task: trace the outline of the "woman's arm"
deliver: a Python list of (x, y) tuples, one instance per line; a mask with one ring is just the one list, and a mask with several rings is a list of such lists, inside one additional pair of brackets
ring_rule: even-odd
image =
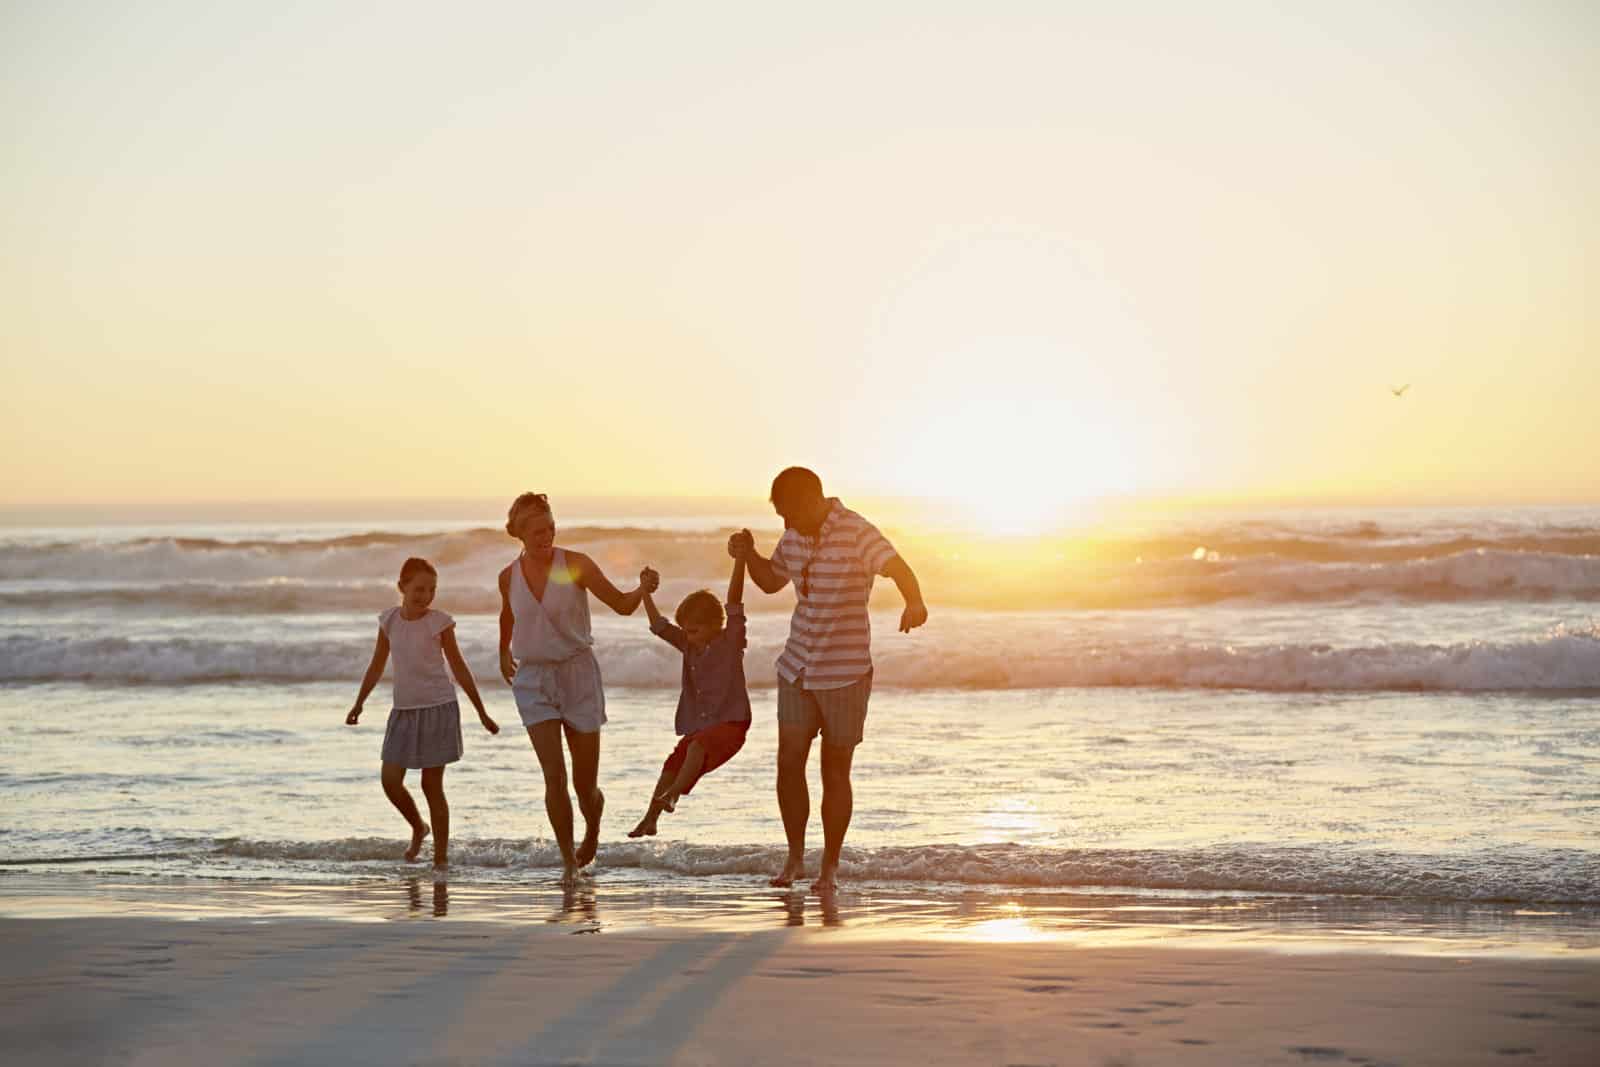
[(499, 666), (501, 675), (508, 685), (512, 685), (518, 667), (510, 652), (515, 619), (510, 600), (510, 591), (511, 567), (507, 566), (500, 574), (498, 582), (502, 605), (499, 617)]
[(631, 615), (638, 607), (644, 594), (644, 585), (626, 594), (618, 590), (586, 554), (569, 551), (565, 554), (576, 572), (575, 578), (579, 586), (589, 592), (619, 615)]
[(460, 651), (456, 640), (454, 627), (452, 626), (440, 632), (441, 646), (446, 660), (457, 683), (467, 695), (470, 701), (477, 711), (480, 721), (491, 734), (498, 734), (498, 725), (487, 715), (473, 676)]
[(346, 725), (356, 725), (363, 710), (364, 701), (382, 677), (389, 652), (389, 643), (385, 632), (380, 628), (377, 635), (374, 651), (364, 676), (355, 702), (346, 719)]

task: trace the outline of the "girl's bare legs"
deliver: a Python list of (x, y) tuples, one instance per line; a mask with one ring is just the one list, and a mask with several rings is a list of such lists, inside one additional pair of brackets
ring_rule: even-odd
[(421, 785), (429, 808), (433, 838), (433, 865), (436, 870), (448, 867), (448, 851), (450, 820), (449, 808), (443, 786), (445, 766), (423, 768), (421, 775)]
[(566, 760), (562, 745), (562, 725), (559, 720), (549, 720), (526, 728), (543, 773), (547, 814), (563, 860), (562, 885), (572, 885), (579, 870), (573, 847), (573, 818), (571, 800), (568, 794)]
[(681, 794), (695, 782), (700, 774), (705, 762), (705, 750), (699, 741), (694, 741), (689, 746), (683, 763), (680, 767), (674, 781), (663, 791), (658, 791), (657, 799), (668, 813), (675, 811), (675, 805)]
[(565, 734), (572, 761), (573, 787), (586, 822), (586, 833), (574, 854), (579, 868), (591, 862), (597, 854), (600, 827), (605, 801), (604, 795), (597, 785), (598, 764), (600, 755), (600, 730), (584, 734), (567, 725)]
[[(381, 780), (384, 791), (390, 801), (411, 826), (412, 832), (411, 842), (404, 855), (406, 862), (416, 861), (423, 841), (430, 831), (428, 824), (423, 821), (411, 795), (404, 785), (405, 768), (398, 764), (385, 761), (382, 765)], [(423, 784), (426, 790), (426, 776)]]
[(658, 832), (657, 820), (663, 809), (659, 796), (674, 779), (673, 773), (663, 769), (652, 792), (652, 798), (646, 813), (636, 827), (628, 833), (628, 837), (654, 836)]

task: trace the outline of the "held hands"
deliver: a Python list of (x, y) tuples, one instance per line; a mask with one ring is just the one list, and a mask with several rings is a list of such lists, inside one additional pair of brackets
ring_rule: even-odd
[(653, 569), (647, 566), (641, 570), (639, 578), (639, 587), (642, 593), (649, 594), (654, 593), (659, 587), (659, 574)]
[(928, 612), (925, 604), (920, 601), (907, 604), (902, 614), (899, 627), (899, 632), (908, 633), (913, 629), (925, 624), (928, 618)]
[(754, 552), (754, 538), (749, 529), (743, 529), (729, 537), (728, 550), (731, 559), (747, 561)]

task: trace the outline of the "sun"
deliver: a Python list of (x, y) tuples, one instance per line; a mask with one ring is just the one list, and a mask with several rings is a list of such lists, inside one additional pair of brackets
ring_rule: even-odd
[(1037, 536), (1073, 522), (1104, 496), (1128, 491), (1134, 480), (1123, 435), (1094, 418), (1065, 406), (1057, 410), (1041, 398), (979, 388), (936, 421), (950, 432), (922, 434), (917, 446), (902, 453), (898, 480), (906, 492), (942, 500), (954, 524), (987, 536)]

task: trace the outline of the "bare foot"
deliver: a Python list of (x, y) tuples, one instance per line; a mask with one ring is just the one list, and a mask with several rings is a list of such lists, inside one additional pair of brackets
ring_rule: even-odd
[(796, 879), (804, 878), (804, 860), (790, 857), (779, 874), (769, 879), (769, 885), (775, 887), (787, 887), (792, 885)]
[(655, 819), (646, 818), (641, 820), (639, 824), (626, 835), (630, 838), (638, 838), (644, 836), (657, 836), (658, 830)]
[(574, 886), (578, 883), (579, 877), (579, 870), (577, 866), (572, 864), (564, 864), (562, 873), (559, 884), (564, 888), (569, 888)]
[(605, 802), (604, 794), (597, 788), (598, 805), (592, 821), (586, 819), (586, 831), (584, 837), (575, 854), (577, 866), (582, 867), (593, 861), (597, 853), (601, 818), (603, 814)]
[(675, 804), (681, 795), (675, 791), (668, 789), (655, 797), (655, 802), (660, 805), (661, 809), (668, 813), (675, 813)]
[(405, 862), (413, 862), (417, 860), (424, 840), (432, 830), (428, 824), (424, 823), (413, 828), (413, 835), (409, 846), (404, 855)]
[(819, 873), (818, 877), (812, 882), (810, 887), (811, 891), (820, 895), (833, 893), (837, 890), (836, 875), (837, 868), (824, 867)]
[(433, 864), (432, 871), (435, 881), (439, 881), (444, 879), (448, 875), (450, 868), (447, 860), (440, 860), (436, 859)]

